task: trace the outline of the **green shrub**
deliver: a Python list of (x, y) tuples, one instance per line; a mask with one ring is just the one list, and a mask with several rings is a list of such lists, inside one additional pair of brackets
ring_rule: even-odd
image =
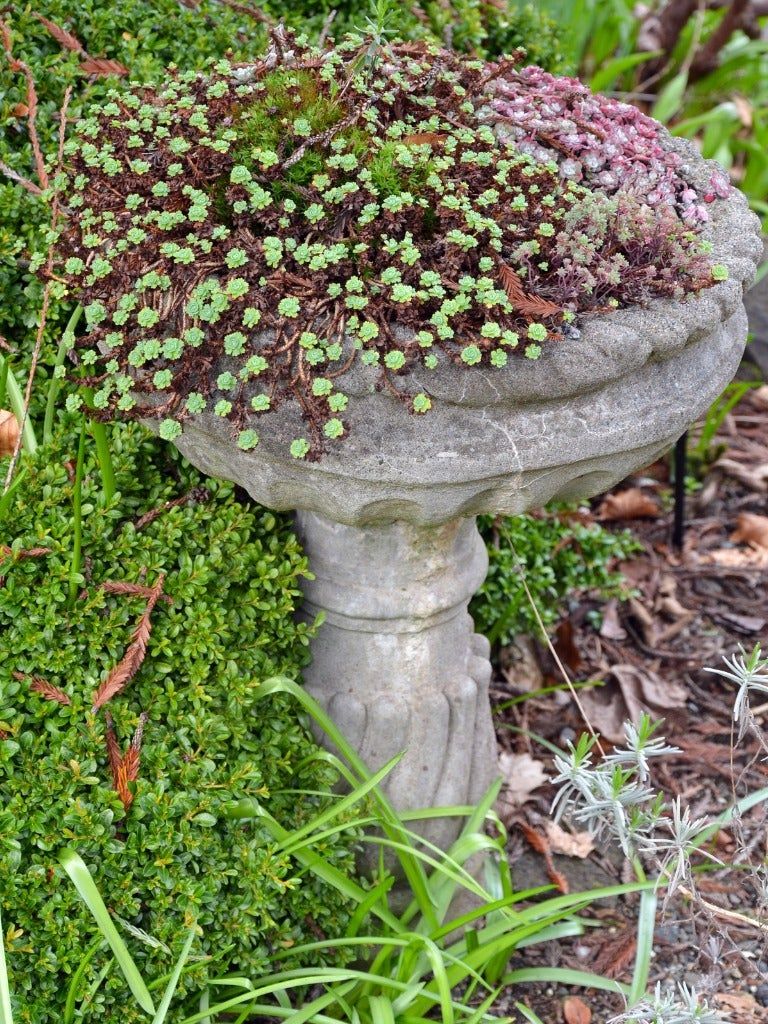
[[(72, 486), (66, 463), (72, 447), (59, 442), (33, 460), (15, 501), (11, 537), (6, 520), (2, 537), (16, 554), (0, 556), (0, 899), (17, 1021), (39, 1024), (60, 1020), (64, 992), (94, 932), (93, 922), (56, 861), (62, 846), (76, 847), (89, 866), (113, 915), (166, 944), (168, 950), (137, 941), (137, 961), (148, 981), (168, 971), (184, 940), (185, 925), (196, 919), (216, 977), (235, 969), (257, 978), (270, 954), (322, 933), (342, 934), (348, 917), (342, 897), (279, 852), (258, 824), (226, 822), (220, 812), (227, 801), (254, 797), (291, 831), (315, 816), (335, 778), (285, 697), (255, 702), (260, 681), (280, 672), (296, 679), (305, 660), (311, 627), (293, 620), (306, 560), (285, 521), (265, 510), (243, 506), (233, 496), (231, 485), (206, 480), (209, 495), (169, 509), (139, 530), (136, 518), (200, 485), (200, 477), (137, 426), (113, 428), (112, 445), (120, 496), (106, 508), (100, 498), (98, 473), (88, 460), (84, 494), (84, 571), (79, 598), (68, 608)], [(108, 703), (121, 752), (126, 749), (143, 712), (147, 715), (139, 771), (128, 813), (113, 788), (107, 755), (104, 711), (91, 712), (94, 690), (123, 656), (146, 603), (142, 598), (104, 592), (104, 581), (154, 582), (165, 573), (164, 591), (174, 603), (157, 603), (146, 659), (132, 682)], [(113, 965), (90, 1013), (106, 1024), (126, 1024), (144, 1018), (132, 1008), (120, 972)], [(336, 865), (353, 871), (352, 838), (321, 841), (319, 853)], [(30, 675), (40, 675), (69, 696), (69, 706), (49, 700), (30, 686)], [(103, 951), (94, 958), (82, 982), (87, 988), (107, 961)], [(198, 962), (184, 980), (188, 990), (199, 986), (208, 968)], [(45, 557), (18, 557), (19, 549), (49, 548)]]
[(489, 570), (486, 581), (470, 607), (477, 629), (494, 642), (508, 643), (517, 635), (537, 632), (536, 619), (520, 580), (515, 551), (521, 560), (529, 589), (545, 625), (550, 626), (557, 622), (569, 597), (590, 590), (598, 590), (604, 597), (618, 595), (627, 591), (622, 576), (613, 570), (613, 561), (627, 557), (641, 547), (628, 530), (612, 533), (597, 524), (584, 525), (554, 511), (541, 517), (525, 515), (501, 520), (488, 516), (480, 517), (479, 525), (489, 551)]

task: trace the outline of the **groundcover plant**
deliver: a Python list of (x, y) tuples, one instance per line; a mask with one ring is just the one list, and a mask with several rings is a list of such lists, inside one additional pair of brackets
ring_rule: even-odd
[[(172, 968), (191, 923), (203, 934), (182, 977), (179, 998), (204, 986), (208, 978), (238, 970), (257, 978), (275, 951), (288, 953), (294, 965), (344, 961), (338, 949), (292, 959), (289, 951), (317, 933), (343, 934), (353, 907), (345, 897), (286, 854), (260, 820), (230, 821), (225, 807), (246, 798), (297, 830), (331, 803), (336, 773), (320, 753), (288, 700), (259, 700), (263, 681), (278, 671), (297, 677), (306, 659), (310, 625), (295, 621), (300, 578), (308, 569), (296, 538), (270, 511), (239, 504), (229, 484), (202, 480), (167, 447), (133, 423), (111, 433), (111, 450), (117, 493), (109, 502), (103, 498), (93, 445), (87, 447), (82, 473), (68, 473), (74, 433), (65, 430), (29, 462), (0, 542), (0, 903), (17, 1024), (60, 1022), (84, 1002), (93, 1018), (112, 1024), (144, 1020), (58, 860), (63, 847), (71, 845), (91, 868), (117, 927), (136, 943), (134, 957), (152, 991)], [(354, 830), (320, 839), (315, 851), (338, 869), (353, 874)], [(85, 553), (72, 599), (73, 516), (79, 476)]]
[(513, 352), (531, 358), (577, 332), (579, 317), (660, 296), (680, 298), (726, 276), (725, 267), (711, 265), (699, 228), (710, 202), (727, 193), (727, 182), (714, 176), (709, 193), (700, 197), (680, 173), (680, 157), (666, 147), (658, 125), (635, 110), (535, 68), (517, 69), (518, 54), (489, 64), (422, 43), (386, 44), (356, 36), (323, 50), (303, 46), (278, 29), (263, 60), (242, 66), (219, 60), (204, 74), (171, 70), (162, 86), (114, 93), (79, 124), (69, 146), (64, 202), (70, 214), (57, 245), (58, 272), (83, 303), (87, 330), (77, 346), (97, 414), (146, 415), (149, 400), (162, 437), (174, 439), (186, 418), (207, 412), (227, 420), (241, 449), (258, 445), (260, 418), (290, 399), (300, 403), (306, 434), (290, 441), (291, 456), (316, 458), (349, 430), (344, 374), (356, 361), (378, 368), (377, 387), (390, 389), (414, 415), (427, 413), (432, 403), (427, 387), (414, 394), (403, 374), (416, 364), (434, 370), (444, 363), (505, 369)]

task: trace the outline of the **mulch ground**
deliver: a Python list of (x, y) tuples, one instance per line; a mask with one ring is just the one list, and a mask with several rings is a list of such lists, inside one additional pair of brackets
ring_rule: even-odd
[[(659, 462), (577, 514), (633, 531), (643, 550), (621, 566), (635, 595), (626, 601), (603, 602), (591, 595), (574, 596), (556, 635), (555, 649), (574, 683), (598, 681), (603, 685), (579, 691), (590, 719), (607, 744), (620, 740), (622, 722), (644, 710), (664, 721), (663, 734), (681, 750), (658, 764), (654, 782), (670, 799), (679, 796), (695, 817), (715, 817), (737, 799), (768, 785), (768, 763), (756, 737), (749, 735), (736, 745), (732, 717), (734, 686), (704, 670), (722, 665), (722, 658), (759, 643), (768, 651), (768, 385), (747, 394), (721, 426), (706, 462), (692, 465), (702, 483), (688, 495), (686, 533), (682, 551), (671, 544), (673, 511), (668, 461)], [(722, 829), (712, 850), (725, 866), (702, 875), (698, 886), (706, 907), (678, 898), (659, 922), (651, 982), (694, 984), (734, 1024), (768, 1022), (768, 882), (766, 872), (766, 804), (747, 812), (737, 826)], [(630, 878), (620, 855), (599, 849), (585, 856), (557, 854), (559, 847), (583, 855), (583, 843), (554, 834), (548, 817), (553, 788), (540, 782), (542, 768), (551, 775), (551, 757), (538, 737), (562, 747), (585, 727), (546, 644), (525, 638), (501, 654), (493, 689), (500, 746), (509, 755), (521, 793), (508, 792), (501, 806), (510, 833), (509, 852), (517, 888), (552, 880), (575, 891)], [(606, 906), (595, 905), (587, 916), (603, 924), (576, 938), (529, 949), (513, 962), (594, 970), (628, 983), (633, 966), (636, 901), (629, 896)], [(495, 1007), (515, 1018), (514, 1000), (522, 997), (547, 1024), (601, 1024), (624, 1008), (621, 998), (590, 990), (576, 991), (543, 984), (507, 994), (508, 1005)], [(768, 722), (768, 705), (754, 707), (758, 721)], [(533, 693), (551, 685), (561, 688), (544, 696)], [(530, 766), (531, 790), (525, 788), (526, 765)], [(583, 1005), (564, 1002), (575, 994)], [(758, 921), (745, 925), (740, 914)]]

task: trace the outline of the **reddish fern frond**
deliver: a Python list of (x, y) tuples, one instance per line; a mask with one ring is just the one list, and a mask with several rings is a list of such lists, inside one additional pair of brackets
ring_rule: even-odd
[(65, 692), (41, 676), (28, 674), (14, 671), (12, 676), (19, 681), (29, 681), (29, 690), (37, 693), (46, 699), (67, 706), (71, 705), (71, 699)]
[(99, 77), (114, 76), (122, 77), (129, 74), (128, 68), (119, 61), (115, 59), (103, 58), (98, 58), (86, 55), (85, 59), (80, 64), (80, 70), (86, 75)]
[(151, 618), (152, 611), (163, 593), (164, 574), (161, 574), (155, 584), (150, 588), (146, 607), (132, 635), (131, 642), (123, 657), (95, 692), (92, 711), (96, 711), (120, 692), (135, 675), (143, 663), (152, 629)]
[(152, 593), (152, 588), (145, 585), (137, 584), (124, 581), (106, 581), (101, 584), (101, 589), (106, 593), (120, 595), (144, 597), (146, 599), (150, 598)]
[(133, 801), (134, 797), (129, 787), (129, 780), (125, 760), (123, 760), (118, 767), (115, 788), (122, 803), (126, 811), (128, 811)]
[[(26, 558), (33, 558), (42, 557), (51, 553), (51, 549), (40, 547), (37, 548), (23, 549), (16, 553), (16, 557), (20, 560)], [(0, 545), (0, 556), (11, 557), (15, 554), (12, 549), (6, 545)]]
[(500, 279), (509, 299), (513, 306), (529, 319), (540, 319), (560, 314), (564, 311), (558, 305), (538, 296), (527, 294), (524, 290), (517, 274), (508, 266), (500, 261), (498, 265)]
[(79, 41), (73, 34), (59, 26), (37, 12), (33, 12), (35, 17), (42, 23), (52, 37), (64, 48), (73, 52), (86, 54), (85, 49)]

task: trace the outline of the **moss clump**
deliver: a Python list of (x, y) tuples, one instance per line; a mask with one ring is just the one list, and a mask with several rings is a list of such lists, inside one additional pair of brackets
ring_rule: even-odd
[[(321, 807), (335, 777), (289, 703), (275, 697), (257, 701), (260, 682), (278, 672), (297, 678), (306, 657), (309, 628), (294, 619), (305, 558), (288, 526), (268, 511), (239, 504), (230, 485), (205, 482), (136, 425), (116, 428), (111, 436), (120, 500), (103, 507), (97, 470), (88, 462), (83, 499), (86, 567), (78, 600), (68, 607), (72, 485), (66, 469), (72, 438), (40, 451), (15, 497), (13, 532), (2, 537), (14, 549), (47, 548), (45, 558), (0, 557), (0, 898), (16, 1021), (22, 1024), (59, 1024), (68, 985), (94, 935), (93, 921), (57, 862), (61, 848), (72, 845), (87, 862), (115, 919), (149, 933), (161, 946), (127, 938), (146, 980), (157, 979), (171, 968), (191, 920), (203, 930), (194, 952), (214, 956), (210, 963), (196, 961), (183, 978), (183, 991), (198, 992), (207, 977), (238, 973), (257, 979), (271, 953), (311, 939), (318, 928), (330, 937), (344, 932), (348, 911), (339, 895), (278, 851), (263, 825), (226, 820), (227, 802), (254, 798), (289, 830), (305, 824)], [(100, 711), (91, 713), (94, 691), (124, 654), (146, 601), (103, 589), (107, 581), (154, 584), (163, 573), (166, 597), (154, 607), (148, 653), (136, 677)], [(107, 711), (111, 713), (119, 748), (124, 751), (145, 714), (139, 771), (128, 811), (114, 789), (107, 750)], [(89, 1016), (109, 1024), (145, 1021), (114, 966), (97, 992)], [(326, 841), (322, 854), (342, 869), (353, 870), (348, 837)], [(29, 686), (34, 674), (65, 691), (69, 705), (52, 702)], [(87, 968), (79, 994), (84, 994), (109, 960), (101, 950)], [(141, 516), (186, 495), (188, 499), (141, 525)]]

